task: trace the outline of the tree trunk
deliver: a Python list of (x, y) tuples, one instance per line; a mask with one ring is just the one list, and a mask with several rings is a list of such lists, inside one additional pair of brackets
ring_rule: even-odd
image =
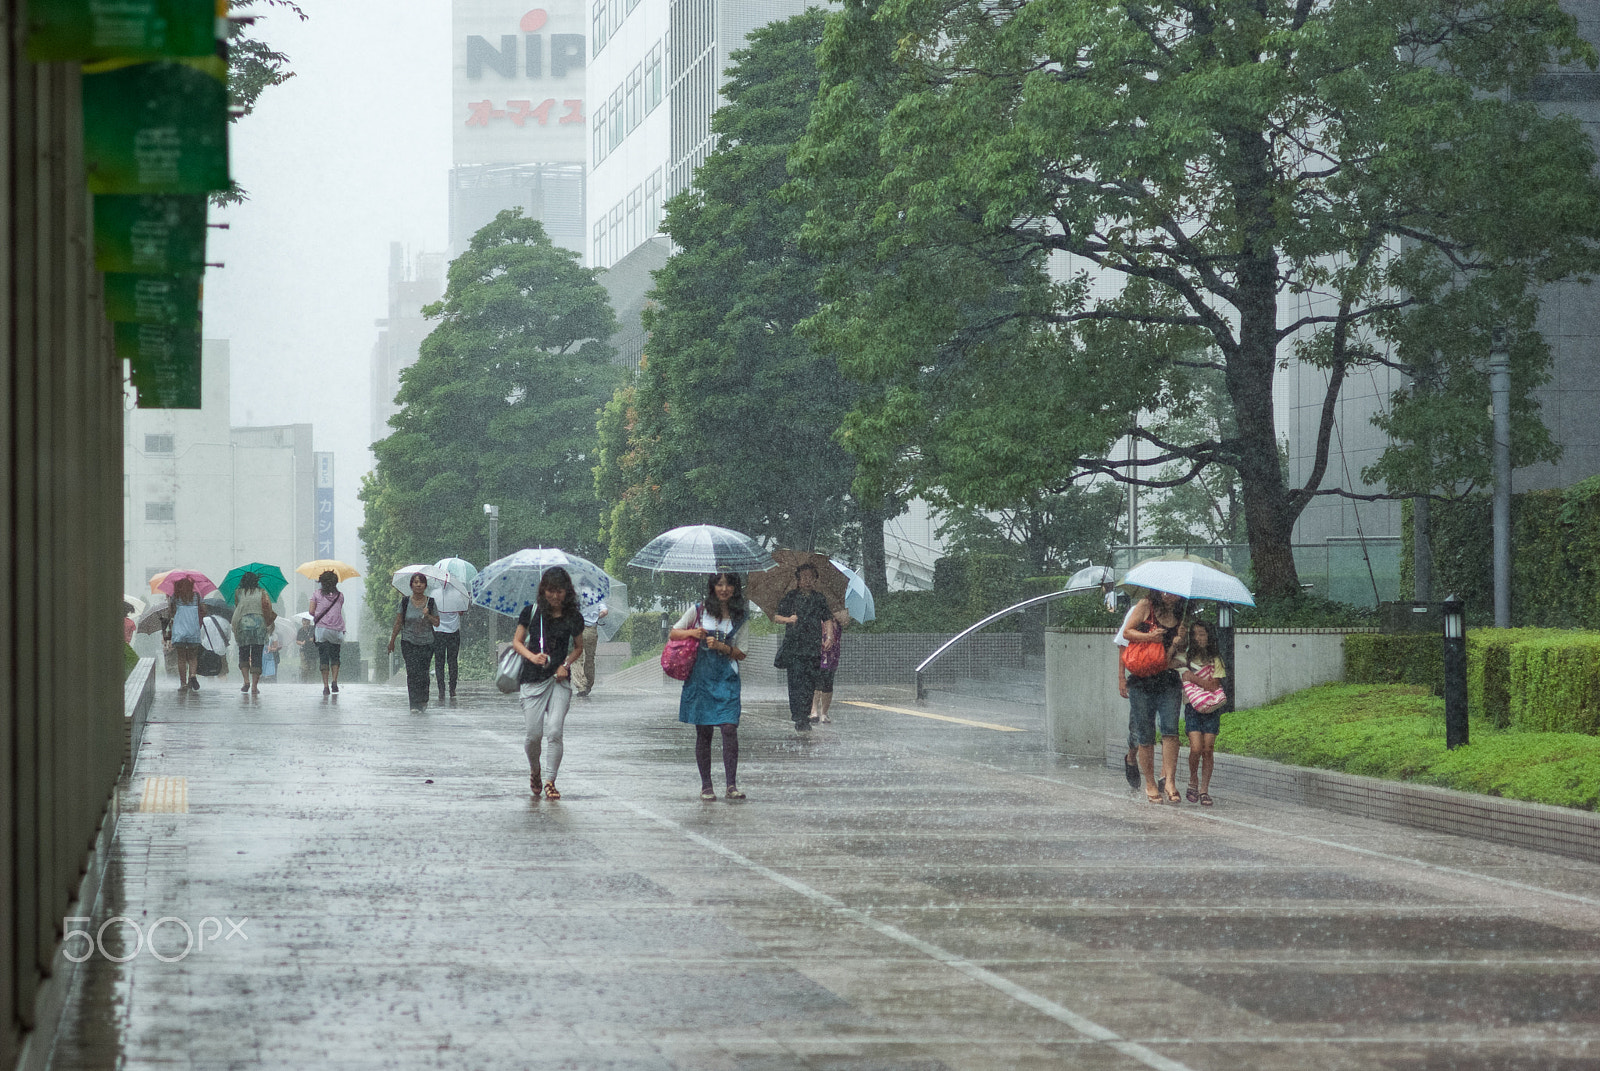
[(1431, 501), (1425, 497), (1419, 497), (1412, 500), (1413, 514), (1413, 601), (1432, 602), (1433, 558), (1431, 543)]
[(873, 509), (864, 504), (857, 504), (861, 527), (861, 553), (862, 575), (869, 589), (876, 594), (886, 592), (888, 588), (884, 534), (885, 510), (881, 502)]

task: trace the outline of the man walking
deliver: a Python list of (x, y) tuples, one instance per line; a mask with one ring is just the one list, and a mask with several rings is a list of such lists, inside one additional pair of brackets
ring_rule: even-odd
[(446, 698), (447, 668), (448, 672), (448, 697), (454, 699), (457, 691), (461, 619), (467, 611), (450, 611), (438, 610), (439, 623), (434, 629), (434, 652), (433, 656), (439, 691), (439, 698), (442, 702)]
[(573, 677), (574, 693), (576, 697), (587, 697), (592, 690), (595, 680), (595, 651), (598, 644), (598, 621), (608, 615), (608, 608), (603, 603), (584, 609), (583, 654), (580, 662), (573, 667)]

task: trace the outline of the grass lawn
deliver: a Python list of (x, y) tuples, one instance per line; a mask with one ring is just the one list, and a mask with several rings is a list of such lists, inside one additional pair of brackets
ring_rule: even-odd
[(1587, 810), (1600, 810), (1600, 737), (1571, 733), (1525, 733), (1496, 729), (1484, 720), (1472, 717), (1469, 734), (1472, 743), (1451, 753), (1445, 746), (1443, 701), (1412, 685), (1324, 685), (1294, 693), (1266, 706), (1224, 715), (1217, 746), (1219, 751), (1299, 765)]

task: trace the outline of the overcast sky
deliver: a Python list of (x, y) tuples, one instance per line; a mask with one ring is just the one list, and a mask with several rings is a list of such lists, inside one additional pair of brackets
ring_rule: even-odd
[(379, 319), (387, 313), (389, 243), (399, 240), (411, 251), (443, 251), (448, 231), (447, 175), (450, 164), (450, 4), (444, 0), (395, 0), (380, 7), (323, 0), (303, 0), (308, 22), (274, 10), (257, 24), (257, 34), (290, 57), (296, 77), (264, 93), (255, 112), (232, 126), (232, 173), (251, 193), (244, 206), (211, 213), (214, 222), (228, 222), (230, 231), (213, 231), (208, 259), (227, 266), (206, 272), (204, 335), (230, 341), (232, 356), (232, 421), (236, 426), (312, 422), (316, 449), (337, 453), (336, 556), (358, 563), (359, 489), (370, 439), (369, 367)]

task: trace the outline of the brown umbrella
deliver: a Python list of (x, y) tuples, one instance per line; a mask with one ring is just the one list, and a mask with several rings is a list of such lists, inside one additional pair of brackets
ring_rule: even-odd
[(816, 589), (824, 595), (831, 611), (842, 610), (849, 580), (824, 554), (789, 550), (780, 548), (772, 551), (771, 556), (778, 564), (772, 569), (746, 574), (745, 593), (748, 599), (770, 616), (776, 613), (776, 609), (784, 594), (796, 587), (795, 569), (805, 563), (815, 567), (818, 573)]

